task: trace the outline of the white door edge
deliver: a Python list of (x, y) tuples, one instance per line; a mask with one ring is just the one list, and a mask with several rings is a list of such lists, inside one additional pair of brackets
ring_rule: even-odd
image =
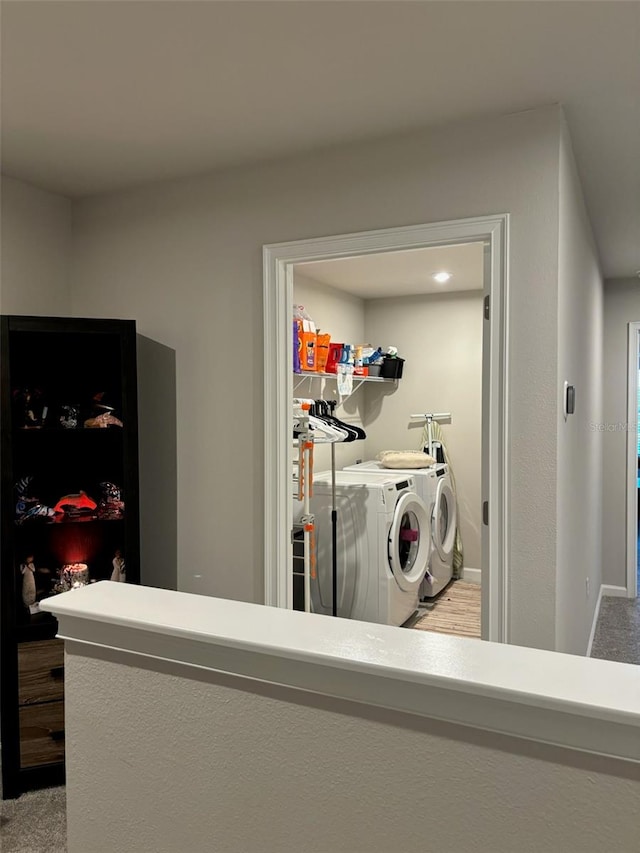
[(637, 578), (638, 506), (638, 476), (637, 469), (638, 447), (638, 378), (640, 322), (629, 322), (628, 327), (628, 380), (627, 403), (627, 478), (626, 501), (626, 594), (629, 599), (638, 597)]

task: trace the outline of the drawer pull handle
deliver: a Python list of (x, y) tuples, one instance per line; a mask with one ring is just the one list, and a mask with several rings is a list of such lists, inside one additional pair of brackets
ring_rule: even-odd
[(50, 674), (52, 678), (64, 678), (64, 666), (59, 666), (51, 669)]
[(62, 730), (58, 730), (50, 731), (49, 734), (50, 738), (54, 741), (58, 742), (64, 740), (65, 734), (64, 729), (60, 729)]

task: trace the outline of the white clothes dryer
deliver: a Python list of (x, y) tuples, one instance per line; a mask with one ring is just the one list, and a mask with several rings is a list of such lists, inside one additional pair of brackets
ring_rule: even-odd
[(359, 475), (369, 471), (397, 475), (409, 476), (414, 479), (417, 493), (422, 499), (429, 513), (431, 542), (429, 566), (429, 575), (425, 577), (420, 594), (421, 599), (435, 596), (451, 581), (453, 574), (453, 555), (457, 526), (457, 504), (447, 464), (440, 463), (421, 469), (386, 469), (376, 459), (348, 466), (345, 470)]
[[(427, 568), (430, 552), (429, 513), (416, 492), (413, 478), (404, 474), (372, 472), (355, 473), (339, 471), (335, 474), (337, 610), (340, 617), (400, 626), (417, 610), (421, 584)], [(311, 582), (313, 612), (331, 615), (333, 609), (332, 484), (330, 471), (315, 474), (310, 508), (315, 517), (316, 535), (316, 570)]]

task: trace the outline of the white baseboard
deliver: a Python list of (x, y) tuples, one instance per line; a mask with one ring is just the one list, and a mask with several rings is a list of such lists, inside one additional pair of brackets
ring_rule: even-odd
[(619, 586), (603, 584), (601, 587), (601, 593), (603, 596), (618, 597), (627, 597), (627, 589), (623, 586)]
[(605, 586), (601, 584), (596, 604), (586, 652), (587, 657), (591, 656), (592, 649), (601, 603), (602, 598), (605, 593), (604, 590)]
[(464, 567), (462, 577), (466, 582), (481, 584), (481, 580), (482, 572), (480, 569)]

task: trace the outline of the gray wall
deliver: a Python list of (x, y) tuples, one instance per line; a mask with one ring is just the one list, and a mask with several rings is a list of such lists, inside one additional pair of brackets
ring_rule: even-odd
[(6, 314), (39, 315), (64, 315), (68, 313), (70, 302), (71, 202), (66, 198), (45, 191), (14, 179), (1, 176), (1, 208), (0, 231), (1, 256), (0, 279), (0, 312)]
[(265, 853), (406, 853), (423, 850), (444, 853), (637, 853), (638, 767), (624, 762), (349, 702), (165, 662), (143, 662), (139, 657), (95, 648), (87, 655), (80, 645), (70, 643), (66, 655), (68, 853), (110, 853), (114, 851)]
[[(583, 655), (587, 647), (601, 582), (602, 452), (602, 434), (592, 429), (592, 424), (602, 419), (602, 370), (603, 290), (597, 255), (579, 183), (567, 130), (563, 124), (560, 152), (560, 195), (558, 301), (558, 382), (557, 505), (556, 650)], [(565, 420), (563, 413), (563, 384), (566, 380), (576, 388), (576, 412)]]
[[(628, 322), (640, 322), (640, 281), (636, 278), (610, 280), (605, 283), (604, 304), (604, 318), (603, 423), (611, 425), (625, 424), (627, 420), (627, 388)], [(627, 436), (626, 431), (619, 429), (603, 431), (604, 453), (603, 535), (602, 560), (604, 584), (622, 587), (626, 586), (626, 483), (627, 467), (626, 450)]]
[(512, 638), (516, 643), (553, 648), (555, 641), (558, 191), (560, 109), (550, 108), (323, 151), (283, 161), (83, 200), (74, 205), (74, 249), (72, 307), (74, 314), (131, 316), (137, 320), (140, 333), (176, 351), (178, 422), (178, 585), (181, 590), (255, 601), (263, 601), (262, 245), (268, 243), (503, 212), (511, 212), (511, 338), (510, 357), (511, 553), (509, 558)]
[[(68, 199), (39, 189), (17, 180), (2, 175), (1, 192), (1, 254), (0, 311), (6, 314), (54, 316), (68, 316), (72, 314), (70, 276), (73, 246), (72, 233), (72, 202)], [(175, 589), (177, 568), (175, 351), (143, 336), (138, 336), (139, 447), (140, 459), (141, 573), (144, 584)], [(102, 316), (127, 318), (129, 313), (106, 310)]]
[(366, 445), (367, 458), (372, 458), (383, 449), (417, 449), (421, 446), (422, 428), (409, 420), (410, 413), (425, 411), (452, 412), (452, 424), (443, 424), (442, 429), (454, 470), (464, 552), (464, 567), (477, 569), (481, 568), (481, 460), (482, 414), (482, 290), (455, 293), (368, 300), (365, 304), (366, 339), (374, 344), (395, 345), (406, 360), (402, 379), (392, 393), (387, 393), (387, 386), (367, 386)]

